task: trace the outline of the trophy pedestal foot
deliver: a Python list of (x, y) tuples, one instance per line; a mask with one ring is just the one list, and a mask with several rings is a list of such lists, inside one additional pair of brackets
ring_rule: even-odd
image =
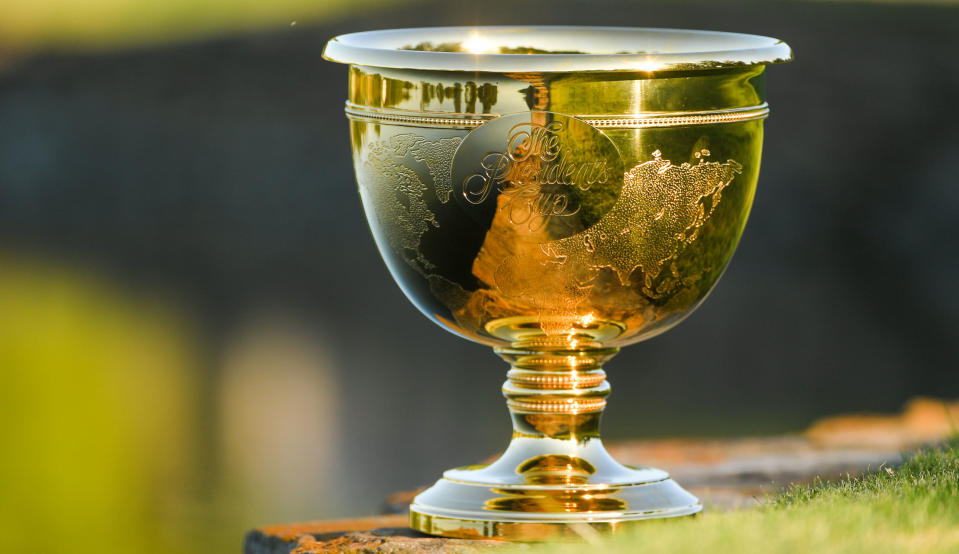
[(652, 468), (632, 468), (618, 463), (608, 454), (599, 437), (599, 420), (610, 388), (600, 365), (618, 351), (612, 347), (575, 350), (560, 347), (548, 348), (538, 343), (535, 349), (518, 348), (496, 349), (513, 366), (503, 389), (513, 419), (514, 437), (504, 454), (492, 464), (448, 470), (434, 486), (416, 496), (410, 508), (411, 527), (425, 533), (458, 538), (491, 538), (526, 541), (592, 537), (613, 532), (642, 520), (693, 515), (703, 509), (700, 501), (673, 481), (665, 471)]
[[(485, 468), (450, 470), (433, 486), (416, 497), (410, 508), (410, 525), (413, 529), (430, 534), (450, 537), (475, 539), (484, 538), (523, 541), (586, 539), (617, 532), (643, 520), (694, 515), (702, 510), (701, 502), (658, 469), (632, 469), (621, 465), (615, 476), (605, 476), (598, 471), (582, 484), (531, 484), (527, 481), (511, 483), (474, 481), (495, 475), (494, 464)], [(570, 457), (559, 456), (544, 463), (564, 463), (568, 468)], [(635, 479), (631, 482), (616, 482), (631, 473)], [(583, 473), (574, 469), (570, 473)]]

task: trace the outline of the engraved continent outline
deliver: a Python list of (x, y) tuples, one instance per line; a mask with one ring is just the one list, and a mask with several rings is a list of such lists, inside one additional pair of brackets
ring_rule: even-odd
[[(523, 300), (542, 316), (577, 317), (579, 304), (589, 298), (601, 269), (612, 269), (623, 287), (630, 287), (635, 270), (643, 271), (642, 293), (651, 300), (671, 296), (684, 286), (698, 279), (699, 275), (682, 278), (675, 267), (675, 260), (684, 248), (697, 240), (701, 228), (714, 212), (722, 198), (722, 192), (742, 170), (741, 164), (731, 159), (723, 163), (707, 161), (710, 151), (703, 149), (693, 154), (700, 162), (676, 164), (662, 158), (661, 150), (652, 151), (653, 159), (636, 165), (625, 173), (622, 192), (613, 207), (592, 226), (575, 235), (539, 244), (542, 256), (535, 260), (523, 260), (513, 256), (507, 257), (496, 270), (495, 285), (505, 296)], [(554, 264), (555, 271), (537, 280), (524, 274), (532, 266)], [(655, 283), (669, 260), (671, 275)], [(556, 330), (543, 328), (548, 333)]]
[[(392, 136), (388, 142), (382, 140), (370, 142), (367, 158), (357, 165), (358, 180), (361, 187), (365, 188), (374, 205), (377, 216), (383, 225), (389, 226), (389, 230), (385, 233), (391, 246), (411, 268), (426, 277), (436, 266), (419, 251), (423, 235), (432, 228), (439, 228), (440, 224), (429, 207), (425, 197), (426, 190), (432, 190), (441, 203), (448, 203), (452, 189), (451, 171), (453, 154), (462, 141), (462, 137), (449, 137), (431, 141), (419, 135), (405, 133)], [(395, 160), (410, 157), (425, 164), (433, 182), (433, 188), (424, 183), (417, 171)]]
[[(723, 163), (705, 160), (710, 156), (709, 150), (703, 149), (694, 154), (699, 163), (675, 165), (662, 157), (660, 149), (652, 153), (653, 159), (636, 165), (625, 173), (622, 194), (612, 208), (593, 226), (575, 235), (543, 244), (544, 252), (558, 264), (579, 264), (594, 270), (609, 268), (615, 272), (623, 286), (629, 286), (633, 272), (640, 268), (644, 275), (644, 285), (648, 293), (668, 260), (674, 259), (683, 248), (695, 241), (703, 224), (709, 219), (722, 199), (722, 192), (742, 170), (741, 164), (731, 159)], [(658, 290), (654, 296), (669, 294), (669, 290)]]

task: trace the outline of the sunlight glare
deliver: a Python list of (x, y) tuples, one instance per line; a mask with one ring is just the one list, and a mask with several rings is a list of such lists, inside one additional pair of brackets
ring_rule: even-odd
[(477, 31), (472, 31), (470, 34), (468, 39), (463, 43), (463, 47), (467, 52), (475, 54), (490, 53), (495, 50), (494, 45), (489, 41), (480, 36)]

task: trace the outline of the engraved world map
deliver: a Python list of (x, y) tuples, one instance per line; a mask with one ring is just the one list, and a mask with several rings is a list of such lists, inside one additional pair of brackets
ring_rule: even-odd
[(437, 264), (421, 251), (422, 237), (429, 232), (441, 232), (438, 216), (429, 208), (434, 201), (452, 210), (451, 195), (456, 194), (451, 178), (451, 163), (462, 138), (455, 137), (432, 140), (413, 134), (400, 134), (365, 145), (365, 157), (356, 161), (358, 180), (393, 250), (414, 270), (426, 278), (435, 297), (449, 309), (460, 326), (471, 332), (480, 332), (484, 324), (495, 318), (526, 314), (544, 319), (576, 315), (598, 285), (597, 277), (604, 270), (612, 271), (620, 285), (648, 303), (677, 293), (698, 277), (682, 275), (676, 268), (677, 257), (697, 239), (703, 226), (715, 212), (725, 190), (743, 169), (737, 161), (709, 162), (710, 152), (704, 148), (694, 153), (695, 162), (674, 164), (655, 149), (648, 159), (625, 171), (621, 195), (606, 213), (593, 224), (575, 234), (554, 240), (547, 236), (531, 237), (497, 213), (471, 269), (481, 287), (471, 291), (437, 273)]

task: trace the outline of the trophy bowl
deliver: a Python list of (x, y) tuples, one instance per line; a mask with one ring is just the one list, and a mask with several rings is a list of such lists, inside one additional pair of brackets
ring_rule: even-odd
[(610, 457), (600, 439), (599, 422), (610, 388), (602, 367), (621, 347), (658, 335), (680, 322), (704, 300), (730, 260), (746, 223), (758, 178), (766, 104), (764, 66), (791, 60), (790, 47), (774, 38), (740, 34), (666, 29), (508, 26), (384, 30), (337, 36), (326, 45), (325, 58), (350, 65), (347, 113), (359, 192), (375, 242), (394, 279), (420, 312), (453, 334), (490, 346), (511, 365), (503, 389), (515, 431), (506, 452), (492, 464), (452, 469), (412, 501), (410, 527), (426, 533), (453, 537), (540, 540), (612, 532), (640, 520), (691, 515), (702, 510), (701, 502), (658, 469), (623, 466)]

